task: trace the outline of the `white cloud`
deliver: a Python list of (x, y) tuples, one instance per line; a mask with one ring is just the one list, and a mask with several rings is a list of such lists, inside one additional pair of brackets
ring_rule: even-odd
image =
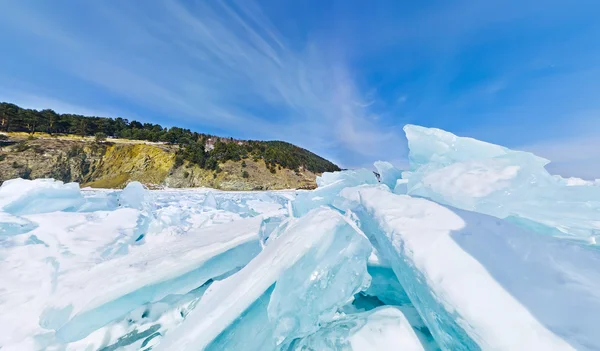
[(567, 139), (552, 140), (524, 146), (517, 149), (528, 151), (553, 161), (546, 167), (551, 173), (568, 177), (572, 176), (579, 177), (586, 179), (596, 179), (600, 173), (600, 139), (596, 136), (581, 136)]

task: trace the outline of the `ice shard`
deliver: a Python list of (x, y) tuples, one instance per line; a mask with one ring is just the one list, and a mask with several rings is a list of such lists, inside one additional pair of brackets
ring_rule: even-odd
[(585, 240), (591, 243), (596, 243), (600, 227), (600, 187), (588, 186), (570, 186), (560, 178), (550, 175), (544, 167), (550, 161), (526, 152), (511, 150), (507, 148), (469, 138), (459, 137), (438, 129), (408, 125), (404, 127), (409, 145), (409, 156), (411, 172), (407, 173), (408, 181), (408, 194), (426, 197), (440, 203), (451, 205), (463, 209), (480, 212), (507, 219), (526, 228), (545, 234)]
[(374, 310), (344, 316), (325, 326), (315, 333), (302, 339), (298, 339), (289, 350), (350, 351), (389, 350), (405, 350), (418, 351), (425, 350), (415, 334), (406, 318), (398, 308), (385, 306)]
[(508, 350), (518, 349), (543, 350), (594, 350), (600, 343), (600, 337), (595, 330), (594, 320), (600, 313), (600, 272), (593, 268), (600, 264), (600, 251), (554, 237), (540, 235), (518, 227), (509, 222), (482, 214), (444, 207), (431, 201), (403, 195), (396, 195), (376, 189), (360, 190), (362, 210), (358, 212), (363, 230), (375, 236), (378, 250), (391, 265), (400, 282), (442, 349), (461, 350), (489, 349)]
[(0, 209), (8, 213), (15, 215), (22, 215), (60, 211), (75, 211), (86, 202), (80, 192), (78, 183), (65, 183), (51, 179), (38, 179), (34, 180), (15, 179), (4, 182), (0, 187)]
[(386, 185), (393, 190), (395, 187), (398, 180), (401, 179), (401, 173), (403, 172), (388, 162), (382, 161), (378, 161), (374, 163), (375, 167), (380, 176), (380, 182)]
[(59, 277), (56, 292), (40, 321), (41, 325), (48, 329), (54, 329), (58, 338), (65, 342), (71, 342), (82, 338), (118, 317), (145, 303), (156, 301), (170, 294), (185, 293), (203, 284), (209, 279), (246, 264), (260, 249), (258, 238), (261, 218), (251, 218), (226, 224), (204, 228), (171, 242), (134, 248), (124, 257), (111, 260), (87, 269), (70, 271)]
[(146, 188), (140, 183), (136, 181), (127, 184), (127, 185), (122, 191), (119, 195), (118, 200), (119, 207), (132, 208), (140, 210), (144, 209), (147, 205), (148, 200), (148, 194)]
[(215, 197), (211, 191), (207, 192), (204, 200), (202, 204), (203, 209), (209, 210), (214, 209), (215, 211), (218, 207), (217, 201)]
[(393, 189), (393, 193), (398, 194), (407, 194), (408, 190), (408, 179), (398, 179)]
[(332, 172), (326, 172), (316, 178), (316, 183), (319, 188), (324, 187), (328, 185), (342, 181), (346, 182), (347, 186), (353, 186), (363, 184), (373, 184), (377, 183), (377, 179), (372, 171), (365, 169), (356, 169), (354, 170), (348, 170)]
[(428, 351), (436, 351), (441, 350), (433, 338), (429, 330), (414, 306), (408, 295), (392, 269), (386, 266), (377, 265), (368, 267), (368, 273), (372, 276), (371, 284), (368, 289), (361, 293), (353, 304), (357, 306), (361, 299), (368, 300), (375, 298), (377, 302), (385, 305), (397, 307), (404, 314), (424, 348)]
[(139, 212), (134, 235), (133, 240), (125, 243), (121, 250), (125, 253), (129, 245), (139, 243), (144, 240), (148, 232), (155, 213), (152, 209), (153, 204), (151, 196), (146, 188), (140, 183), (135, 181), (129, 183), (118, 196), (118, 206), (122, 208), (130, 208), (138, 210)]
[(376, 297), (387, 305), (392, 305), (399, 306), (412, 304), (408, 296), (391, 268), (375, 266), (369, 266), (368, 271), (372, 278), (369, 288), (364, 291), (365, 294)]
[(112, 211), (118, 208), (119, 192), (115, 191), (93, 191), (85, 190), (81, 192), (85, 199), (85, 203), (77, 210), (81, 212), (110, 211)]
[[(338, 307), (347, 302), (355, 293), (368, 286), (369, 277), (366, 271), (366, 263), (371, 250), (368, 240), (347, 223), (341, 215), (330, 209), (319, 209), (311, 212), (288, 227), (286, 231), (267, 244), (261, 253), (237, 273), (226, 279), (211, 285), (197, 306), (180, 328), (169, 334), (159, 346), (159, 350), (212, 348), (211, 343), (221, 334), (230, 336), (221, 338), (214, 347), (219, 350), (240, 348), (269, 350), (268, 345), (280, 345), (317, 330), (319, 323), (330, 318)], [(261, 338), (256, 337), (262, 331)]]
[(296, 197), (292, 203), (293, 211), (294, 216), (299, 217), (303, 216), (311, 210), (323, 206), (327, 206), (331, 205), (338, 195), (341, 190), (347, 187), (352, 187), (367, 184), (379, 184), (373, 172), (365, 169), (358, 169), (356, 170), (347, 170), (335, 172), (327, 172), (322, 174), (322, 176), (317, 176), (317, 181), (318, 188), (312, 191), (301, 191), (297, 193)]

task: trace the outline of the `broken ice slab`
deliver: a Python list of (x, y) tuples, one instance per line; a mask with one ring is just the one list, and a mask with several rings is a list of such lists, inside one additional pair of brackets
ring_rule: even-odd
[(257, 239), (262, 218), (251, 218), (215, 226), (199, 229), (175, 240), (136, 247), (125, 256), (104, 262), (87, 269), (69, 271), (59, 276), (56, 290), (51, 303), (40, 319), (40, 325), (48, 329), (57, 329), (57, 337), (65, 342), (75, 341), (84, 337), (93, 331), (142, 304), (158, 300), (169, 294), (188, 292), (213, 277), (244, 265), (261, 250)]
[[(120, 350), (146, 350), (157, 345), (164, 334), (182, 323), (188, 313), (193, 309), (212, 280), (186, 294), (172, 294), (156, 302), (143, 305), (130, 312), (107, 325), (95, 331), (83, 339), (67, 344), (66, 349), (70, 351), (85, 350), (113, 351)], [(56, 342), (41, 346), (49, 350), (61, 350), (63, 345)]]
[(353, 186), (363, 184), (373, 184), (377, 183), (377, 179), (372, 171), (365, 169), (357, 169), (353, 170), (348, 170), (332, 172), (326, 172), (321, 175), (316, 177), (316, 183), (319, 188), (335, 183), (342, 181), (346, 181), (348, 185), (346, 186)]
[(0, 300), (0, 345), (3, 350), (40, 350), (32, 346), (31, 337), (41, 330), (37, 324), (40, 312), (44, 308), (47, 296), (53, 292), (53, 279), (56, 275), (56, 260), (48, 257), (48, 251), (45, 245), (18, 245), (10, 247), (0, 247), (0, 270), (1, 274), (0, 289), (2, 296)]
[[(289, 342), (295, 338), (307, 335), (317, 330), (319, 326), (332, 318), (335, 311), (341, 306), (349, 302), (356, 293), (367, 288), (370, 283), (370, 277), (367, 271), (367, 262), (371, 252), (371, 245), (365, 236), (348, 223), (338, 214), (329, 210), (321, 210), (324, 216), (329, 212), (332, 217), (341, 223), (330, 233), (322, 234), (321, 243), (308, 252), (295, 264), (289, 268), (278, 278), (270, 298), (268, 309), (269, 320), (277, 322), (274, 335), (280, 344)], [(297, 232), (293, 235), (301, 235), (317, 223), (310, 222), (310, 216), (307, 221), (299, 220), (296, 224)], [(293, 226), (289, 231), (294, 231)]]
[[(292, 201), (293, 213), (295, 217), (300, 217), (312, 209), (324, 206), (328, 206), (341, 211), (345, 211), (352, 208), (358, 204), (358, 197), (352, 197), (347, 194), (351, 192), (357, 194), (357, 189), (363, 188), (374, 187), (389, 191), (389, 189), (385, 184), (371, 183), (356, 185), (352, 184), (347, 180), (340, 180), (316, 189), (312, 191), (299, 193), (294, 201)], [(345, 195), (341, 195), (343, 192)]]
[(395, 306), (400, 309), (412, 327), (424, 348), (429, 351), (438, 351), (439, 347), (433, 338), (431, 333), (413, 305), (408, 296), (392, 269), (384, 266), (376, 265), (377, 266), (369, 265), (368, 272), (372, 279), (369, 288), (359, 294), (353, 305), (359, 307), (361, 301), (375, 299), (375, 304)]
[(322, 186), (312, 191), (303, 191), (298, 193), (295, 200), (292, 203), (293, 215), (300, 218), (312, 210), (322, 206), (326, 206), (330, 205), (339, 192), (348, 185), (344, 180), (340, 180), (333, 183)]
[(364, 291), (365, 294), (376, 297), (387, 305), (394, 305), (398, 306), (412, 304), (404, 289), (401, 285), (396, 276), (391, 268), (369, 266), (368, 271), (372, 279), (369, 288)]
[[(348, 302), (355, 293), (367, 287), (370, 279), (366, 270), (366, 263), (371, 250), (368, 240), (358, 232), (338, 213), (330, 209), (323, 208), (311, 212), (291, 224), (284, 233), (269, 241), (264, 250), (237, 273), (222, 281), (214, 283), (207, 291), (196, 308), (179, 328), (166, 336), (159, 346), (159, 350), (204, 349), (214, 341), (228, 344), (211, 344), (216, 349), (265, 349), (266, 345), (279, 345), (287, 343), (296, 338), (315, 332), (319, 324), (330, 319), (337, 308)], [(255, 327), (268, 332), (261, 335), (268, 340), (257, 340)], [(242, 331), (255, 330), (248, 335)], [(222, 333), (231, 337), (221, 337)]]
[(77, 183), (65, 183), (51, 179), (45, 179), (27, 180), (19, 178), (5, 181), (0, 187), (0, 208), (6, 212), (15, 215), (22, 215), (60, 211), (76, 211), (85, 201)]
[(210, 191), (208, 192), (207, 192), (204, 199), (202, 203), (202, 209), (205, 210), (216, 210), (218, 207), (217, 201), (215, 197), (211, 191)]
[(2, 242), (4, 237), (25, 233), (32, 230), (38, 226), (27, 219), (20, 217), (14, 216), (4, 212), (0, 212), (0, 243)]
[(281, 211), (285, 208), (281, 204), (273, 200), (269, 201), (255, 200), (249, 200), (245, 203), (251, 210), (258, 214), (266, 215), (277, 214), (281, 214), (281, 213), (285, 214), (285, 211)]
[[(36, 228), (24, 235), (10, 236), (11, 247), (0, 248), (0, 270), (1, 274), (0, 289), (4, 292), (0, 304), (0, 325), (4, 332), (0, 334), (0, 344), (7, 348), (7, 343), (3, 343), (4, 336), (10, 338), (11, 344), (25, 335), (33, 335), (31, 331), (39, 329), (39, 317), (45, 306), (47, 300), (51, 298), (57, 286), (59, 276), (68, 271), (82, 271), (114, 255), (106, 253), (117, 251), (122, 242), (128, 240), (133, 232), (138, 211), (133, 209), (120, 209), (113, 211), (102, 211), (94, 213), (62, 212), (45, 213), (25, 216), (28, 220), (36, 224)], [(14, 323), (14, 315), (19, 315), (19, 323)]]
[(118, 208), (118, 198), (119, 192), (113, 191), (91, 191), (87, 190), (87, 191), (82, 192), (85, 198), (85, 202), (78, 210), (78, 212), (110, 211), (114, 210)]
[(493, 349), (500, 350), (595, 350), (600, 343), (595, 321), (600, 313), (600, 272), (596, 269), (600, 264), (600, 251), (571, 242), (530, 232), (505, 221), (482, 214), (444, 207), (428, 200), (393, 194), (376, 189), (364, 189), (359, 191), (363, 209), (358, 212), (363, 230), (376, 237), (378, 250), (390, 264), (408, 295), (442, 349), (459, 350)]
[(359, 169), (355, 170), (348, 170), (336, 172), (327, 172), (317, 177), (317, 182), (318, 188), (312, 191), (299, 191), (292, 203), (294, 217), (301, 217), (313, 209), (323, 206), (327, 206), (331, 205), (338, 195), (341, 190), (348, 187), (358, 186), (364, 184), (379, 184), (373, 172), (365, 169)]
[(527, 152), (516, 151), (500, 146), (459, 136), (437, 129), (408, 125), (404, 128), (408, 140), (411, 172), (404, 175), (409, 179), (407, 188), (408, 194), (428, 198), (437, 202), (468, 210), (489, 214), (501, 218), (509, 218), (519, 225), (525, 224), (525, 228), (548, 235), (569, 237), (595, 243), (600, 229), (600, 187), (592, 186), (570, 186), (560, 177), (550, 175), (545, 168), (550, 161)]
[(398, 194), (407, 194), (408, 190), (408, 179), (399, 179), (396, 181), (396, 185), (391, 189), (393, 189), (393, 193)]
[(360, 190), (363, 189), (372, 188), (379, 189), (383, 191), (389, 191), (389, 189), (386, 185), (382, 184), (365, 184), (351, 187), (346, 187), (342, 189), (336, 195), (331, 202), (331, 206), (343, 212), (350, 210), (351, 211), (360, 205)]
[(376, 161), (374, 164), (375, 167), (380, 176), (380, 183), (387, 185), (392, 191), (395, 187), (397, 182), (401, 177), (402, 171), (397, 168), (388, 162), (382, 161)]
[(258, 298), (228, 327), (214, 339), (204, 348), (198, 348), (198, 350), (211, 351), (225, 351), (248, 350), (273, 351), (279, 351), (277, 340), (273, 337), (276, 324), (270, 322), (267, 310), (270, 301), (270, 297), (273, 290), (273, 285), (267, 291)]
[(126, 187), (121, 191), (118, 197), (118, 203), (119, 207), (132, 208), (140, 210), (144, 209), (147, 205), (149, 195), (148, 192), (142, 184), (136, 181), (128, 183)]
[(125, 243), (126, 245), (137, 244), (141, 244), (149, 230), (149, 227), (153, 218), (153, 204), (150, 195), (145, 187), (140, 183), (136, 181), (133, 182), (129, 182), (125, 188), (118, 194), (118, 206), (122, 208), (129, 208), (139, 210), (133, 241)]
[(342, 316), (329, 324), (324, 326), (315, 333), (304, 338), (295, 340), (290, 350), (347, 351), (390, 350), (403, 350), (420, 351), (424, 349), (408, 321), (400, 309), (389, 306), (384, 306), (370, 311)]

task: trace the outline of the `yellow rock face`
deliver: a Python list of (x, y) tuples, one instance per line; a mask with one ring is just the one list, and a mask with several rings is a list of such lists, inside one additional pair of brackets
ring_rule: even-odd
[(175, 154), (168, 149), (153, 145), (139, 144), (115, 144), (107, 148), (105, 153), (90, 176), (90, 181), (81, 185), (102, 188), (119, 188), (124, 186), (130, 181), (136, 180), (149, 185), (160, 185), (168, 175), (174, 164)]
[(303, 188), (314, 188), (317, 174), (301, 169), (297, 172), (288, 169), (276, 167), (276, 172), (272, 174), (262, 159), (256, 160), (249, 158), (239, 161), (228, 161), (219, 165), (220, 172), (204, 169), (186, 162), (178, 168), (174, 168), (177, 146), (143, 142), (118, 140), (114, 142), (98, 144), (93, 141), (72, 136), (58, 137), (39, 134), (34, 140), (24, 133), (13, 133), (10, 138), (21, 143), (0, 148), (0, 181), (25, 176), (32, 179), (50, 177), (68, 182), (75, 181), (84, 186), (100, 188), (121, 188), (131, 181), (138, 181), (152, 188), (165, 186), (174, 187), (209, 187), (225, 190), (269, 190)]

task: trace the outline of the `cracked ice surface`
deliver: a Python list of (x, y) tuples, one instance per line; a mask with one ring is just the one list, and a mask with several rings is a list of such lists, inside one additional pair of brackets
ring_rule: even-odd
[(375, 162), (378, 180), (371, 170), (361, 169), (323, 174), (317, 178), (318, 189), (308, 191), (228, 192), (211, 189), (170, 189), (150, 191), (135, 181), (122, 190), (80, 190), (78, 184), (58, 182), (50, 179), (6, 181), (0, 188), (0, 350), (11, 350), (409, 350), (600, 350), (600, 338), (597, 329), (600, 306), (600, 231), (600, 189), (595, 182), (552, 176), (543, 167), (550, 161), (526, 153), (432, 129), (406, 125), (411, 170), (402, 172), (387, 161)]

